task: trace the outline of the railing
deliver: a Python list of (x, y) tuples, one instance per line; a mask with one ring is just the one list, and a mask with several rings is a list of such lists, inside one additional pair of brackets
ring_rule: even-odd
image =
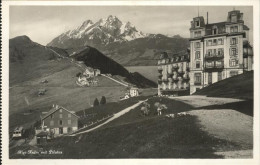
[(224, 54), (205, 54), (205, 59), (219, 59), (224, 58)]
[(201, 85), (201, 82), (194, 82), (194, 85)]
[(208, 66), (206, 65), (204, 70), (207, 71), (213, 71), (211, 72), (218, 71), (224, 69), (224, 65), (222, 64), (220, 65), (214, 65)]

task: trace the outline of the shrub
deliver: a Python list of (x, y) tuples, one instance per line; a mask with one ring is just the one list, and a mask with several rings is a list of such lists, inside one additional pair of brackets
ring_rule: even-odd
[(106, 104), (106, 97), (104, 96), (103, 95), (100, 101), (100, 105), (102, 105)]
[(93, 106), (95, 106), (93, 107), (99, 106), (99, 102), (97, 98), (94, 100)]

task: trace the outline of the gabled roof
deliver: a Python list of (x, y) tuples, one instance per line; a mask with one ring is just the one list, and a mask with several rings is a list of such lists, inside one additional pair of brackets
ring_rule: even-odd
[(44, 114), (46, 115), (42, 117), (41, 120), (43, 120), (52, 114), (61, 109), (64, 110), (65, 110), (78, 118), (80, 117), (78, 116), (74, 113), (73, 112), (68, 110), (61, 106), (57, 105), (55, 106), (46, 114)]

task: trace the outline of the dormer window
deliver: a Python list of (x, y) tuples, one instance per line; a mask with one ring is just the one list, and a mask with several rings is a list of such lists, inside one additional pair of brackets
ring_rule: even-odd
[(231, 17), (231, 22), (237, 22), (237, 15), (236, 14), (232, 14)]
[(198, 20), (196, 21), (195, 22), (195, 27), (200, 27), (200, 21)]
[(212, 31), (212, 33), (213, 35), (218, 33), (218, 31), (217, 26), (213, 26)]

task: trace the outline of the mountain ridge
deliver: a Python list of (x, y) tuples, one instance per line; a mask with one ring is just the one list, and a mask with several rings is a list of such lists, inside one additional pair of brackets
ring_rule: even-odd
[(96, 22), (89, 20), (84, 21), (81, 25), (74, 29), (66, 32), (53, 39), (47, 46), (52, 46), (64, 49), (70, 49), (75, 51), (76, 52), (81, 49), (87, 46), (93, 47), (97, 49), (105, 55), (124, 66), (147, 66), (156, 65), (160, 53), (164, 51), (175, 53), (185, 50), (189, 47), (189, 40), (178, 35), (168, 36), (161, 34), (147, 34), (137, 30), (136, 27), (129, 22), (122, 22), (115, 16), (110, 15), (105, 19), (100, 19)]

